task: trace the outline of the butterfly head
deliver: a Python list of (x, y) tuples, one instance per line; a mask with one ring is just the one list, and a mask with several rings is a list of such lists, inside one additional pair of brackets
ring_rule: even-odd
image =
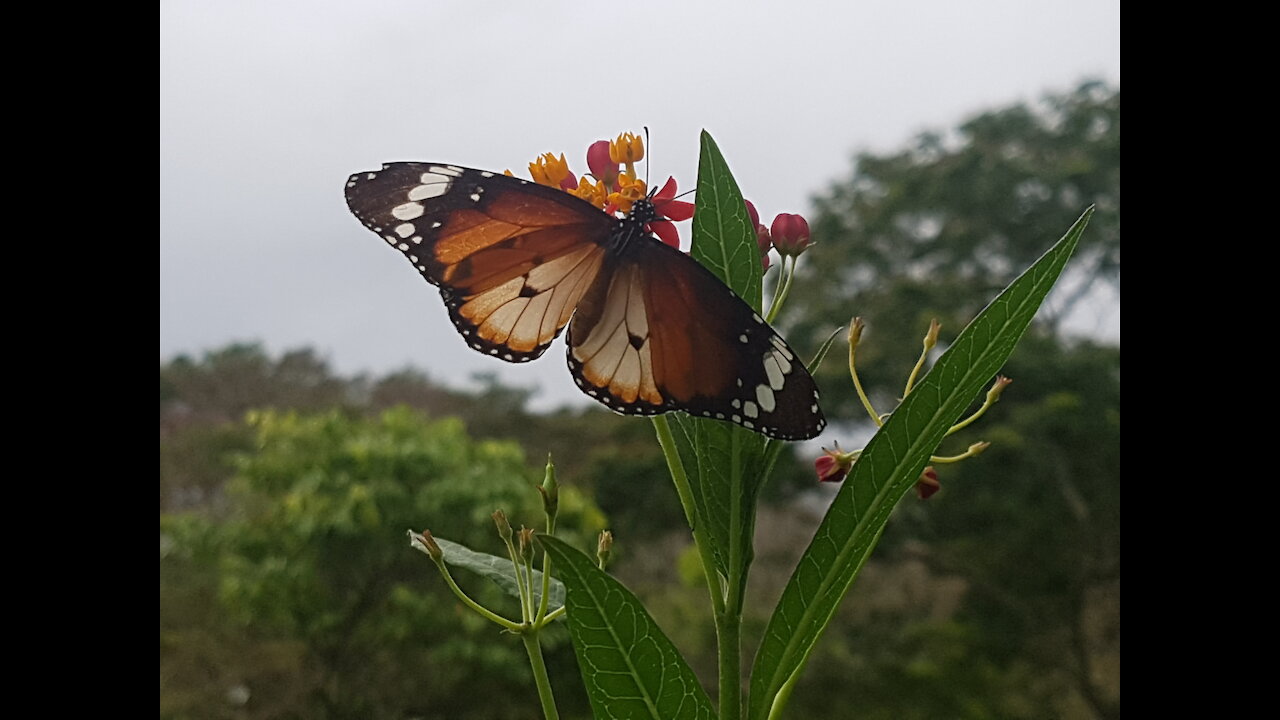
[(633, 205), (627, 216), (628, 220), (644, 223), (659, 219), (661, 216), (658, 212), (654, 204), (648, 196), (646, 198), (636, 201)]

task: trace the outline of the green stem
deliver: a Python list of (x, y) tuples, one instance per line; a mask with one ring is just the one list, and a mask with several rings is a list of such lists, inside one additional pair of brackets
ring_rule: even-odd
[(791, 258), (791, 263), (787, 271), (787, 256), (783, 256), (782, 261), (782, 266), (785, 272), (784, 279), (780, 279), (781, 291), (777, 293), (775, 298), (770, 307), (766, 320), (769, 324), (773, 323), (780, 309), (787, 297), (795, 275), (798, 258)]
[[(542, 582), (541, 597), (538, 610), (535, 616), (535, 624), (540, 626), (546, 617), (549, 602), (551, 571), (551, 558), (544, 550), (543, 555)], [(555, 526), (555, 518), (548, 517), (546, 534), (549, 536), (554, 536)]]
[(856, 354), (856, 345), (850, 342), (849, 355), (849, 368), (854, 386), (857, 394), (868, 414), (878, 427), (883, 426), (883, 420), (876, 412), (863, 388), (857, 373), (855, 360)]
[(510, 631), (517, 632), (521, 630), (522, 626), (492, 612), (475, 602), (461, 590), (451, 576), (446, 564), (438, 561), (437, 565), (446, 583), (454, 594), (467, 606), (482, 616)]
[(719, 720), (739, 720), (741, 712), (741, 659), (740, 616), (736, 614), (723, 613), (716, 616), (719, 672)]
[(729, 573), (724, 611), (717, 618), (718, 663), (719, 667), (719, 707), (721, 720), (738, 720), (741, 712), (741, 642), (740, 637), (742, 584), (744, 579), (742, 549), (744, 543), (752, 540), (739, 537), (746, 532), (742, 522), (741, 502), (743, 493), (742, 470), (740, 461), (739, 434), (735, 428), (731, 435), (731, 475), (729, 534), (730, 539)]
[(661, 447), (691, 530), (702, 564), (714, 611), (718, 615), (723, 613), (725, 595), (721, 590), (710, 547), (704, 540), (696, 522), (696, 508), (691, 488), (668, 422), (665, 415), (657, 415), (651, 418)]
[(522, 636), (530, 661), (544, 715), (547, 720), (558, 720), (559, 716), (557, 710), (536, 632), (524, 632)]
[(915, 382), (927, 358), (930, 348), (927, 344), (908, 377), (903, 394), (904, 399), (908, 396), (914, 387)]

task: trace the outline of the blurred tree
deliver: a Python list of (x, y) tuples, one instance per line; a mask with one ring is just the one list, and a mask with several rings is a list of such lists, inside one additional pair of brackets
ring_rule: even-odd
[[(257, 449), (243, 456), (228, 494), (228, 518), (216, 524), (196, 515), (161, 516), (161, 705), (165, 717), (535, 718), (541, 716), (523, 648), (461, 606), (448, 591), (428, 559), (409, 548), (404, 530), (429, 528), (437, 534), (483, 551), (502, 553), (489, 513), (501, 506), (517, 525), (541, 526), (541, 500), (531, 486), (542, 474), (525, 466), (521, 450), (512, 443), (470, 440), (458, 420), (429, 421), (402, 407), (370, 420), (335, 412), (310, 416), (265, 412), (253, 417)], [(566, 632), (551, 633), (548, 663), (566, 716), (583, 716), (586, 706)], [(605, 523), (603, 513), (571, 486), (562, 487), (559, 527), (568, 540), (585, 549)], [(518, 617), (514, 599), (505, 598), (487, 583), (459, 572), (458, 580), (477, 597)]]
[[(1085, 298), (1106, 287), (1118, 294), (1120, 253), (1120, 93), (1099, 82), (1086, 82), (1069, 94), (1048, 96), (1040, 109), (1022, 105), (986, 112), (966, 122), (951, 135), (930, 133), (919, 136), (910, 149), (885, 155), (862, 153), (855, 158), (852, 176), (818, 196), (812, 226), (816, 246), (807, 252), (781, 323), (801, 345), (817, 346), (834, 325), (860, 314), (869, 324), (859, 356), (865, 379), (886, 401), (900, 393), (902, 377), (919, 351), (919, 340), (932, 317), (957, 332), (995, 295), (1060, 237), (1090, 203), (1097, 207), (1060, 292), (1055, 292), (1037, 320), (1053, 329)], [(828, 414), (854, 416), (857, 402), (852, 392), (824, 394), (824, 408)], [(844, 375), (840, 362), (824, 365), (819, 384), (835, 386)]]

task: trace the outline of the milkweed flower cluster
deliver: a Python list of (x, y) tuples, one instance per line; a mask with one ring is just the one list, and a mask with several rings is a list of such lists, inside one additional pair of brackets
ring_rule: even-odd
[[(978, 442), (970, 445), (964, 453), (952, 456), (930, 456), (930, 465), (925, 467), (914, 485), (919, 499), (928, 499), (941, 488), (935, 465), (953, 463), (978, 455), (990, 446), (990, 442)], [(847, 476), (863, 451), (843, 452), (836, 443), (833, 451), (823, 448), (824, 454), (815, 459), (815, 472), (820, 482), (839, 482)], [(877, 426), (883, 425), (886, 415), (877, 414), (858, 377), (855, 361), (857, 348), (860, 343), (865, 324), (860, 317), (854, 317), (848, 332), (850, 374), (857, 394), (864, 407)], [(947, 432), (948, 436), (976, 421), (997, 401), (1004, 389), (1013, 381), (1003, 376), (998, 376), (988, 391), (983, 404), (971, 415), (952, 426)], [(907, 380), (903, 394), (904, 398), (912, 391), (929, 352), (936, 346), (941, 325), (933, 319), (923, 339), (923, 349)], [(807, 242), (808, 231), (807, 223), (801, 227), (792, 220), (785, 220), (782, 231), (790, 238), (804, 237)], [(775, 248), (778, 224), (775, 220)], [(795, 241), (789, 240), (784, 245)]]
[(648, 198), (660, 217), (645, 224), (645, 229), (670, 246), (679, 248), (679, 233), (674, 223), (690, 219), (694, 211), (694, 204), (676, 199), (678, 185), (672, 176), (659, 190), (653, 193), (637, 175), (635, 164), (644, 158), (643, 138), (632, 133), (623, 133), (613, 140), (598, 140), (588, 147), (586, 157), (589, 172), (579, 177), (570, 170), (564, 154), (544, 153), (528, 165), (530, 177), (539, 184), (564, 190), (610, 214), (627, 214), (638, 200)]

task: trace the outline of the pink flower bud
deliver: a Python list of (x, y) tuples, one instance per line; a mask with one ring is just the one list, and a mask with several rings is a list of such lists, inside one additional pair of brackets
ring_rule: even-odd
[(762, 254), (767, 254), (773, 246), (771, 235), (768, 227), (762, 224), (757, 224), (756, 229), (758, 246)]
[(824, 454), (815, 459), (815, 471), (820, 482), (840, 482), (847, 476), (859, 453), (855, 452), (846, 453), (841, 451), (837, 442), (833, 451), (823, 447)]
[(919, 498), (922, 500), (928, 499), (940, 489), (940, 485), (936, 471), (932, 466), (925, 468), (915, 486)]
[(752, 225), (759, 225), (759, 215), (757, 210), (752, 202), (748, 200), (744, 200), (745, 204), (747, 208)]
[(607, 188), (612, 189), (617, 179), (619, 168), (619, 163), (613, 161), (610, 156), (610, 143), (607, 139), (592, 143), (587, 152), (587, 163), (591, 173), (600, 181), (604, 182)]
[(771, 234), (774, 247), (783, 255), (797, 256), (810, 246), (810, 231), (807, 221), (799, 214), (779, 213), (774, 220), (771, 229)]

